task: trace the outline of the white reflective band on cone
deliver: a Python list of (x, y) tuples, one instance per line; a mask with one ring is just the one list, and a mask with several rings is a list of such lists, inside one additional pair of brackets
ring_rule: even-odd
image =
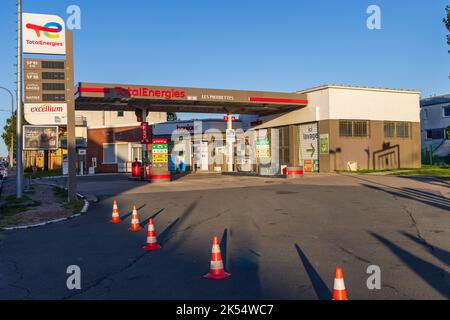
[(223, 269), (223, 265), (222, 261), (211, 261), (211, 269), (215, 270), (219, 270)]
[(156, 241), (156, 237), (147, 237), (147, 243), (155, 243)]
[(213, 253), (220, 253), (220, 247), (217, 245), (213, 245), (212, 252)]
[(334, 289), (337, 290), (345, 290), (345, 288), (344, 279), (335, 279), (334, 285)]

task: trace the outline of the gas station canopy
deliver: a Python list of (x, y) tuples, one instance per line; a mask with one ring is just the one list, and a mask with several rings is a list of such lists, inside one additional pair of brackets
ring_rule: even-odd
[(154, 86), (89, 83), (81, 82), (76, 89), (75, 100), (76, 110), (102, 110), (133, 111), (137, 108), (145, 108), (152, 112), (180, 112), (203, 113), (246, 114), (265, 115), (288, 112), (304, 107), (308, 104), (306, 94), (234, 90)]

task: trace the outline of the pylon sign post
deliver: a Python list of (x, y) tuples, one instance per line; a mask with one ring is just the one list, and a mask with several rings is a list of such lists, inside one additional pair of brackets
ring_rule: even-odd
[(72, 32), (66, 30), (64, 21), (60, 16), (32, 13), (22, 13), (22, 41), (23, 53), (30, 54), (65, 55), (65, 59), (24, 59), (24, 114), (28, 122), (37, 125), (67, 125), (68, 173), (67, 185), (68, 189), (68, 202), (76, 201), (76, 156), (74, 86), (73, 45), (73, 37)]

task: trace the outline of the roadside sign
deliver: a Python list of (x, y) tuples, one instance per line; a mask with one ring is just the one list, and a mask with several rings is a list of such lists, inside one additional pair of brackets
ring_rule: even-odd
[(268, 138), (264, 138), (262, 139), (257, 139), (256, 142), (256, 149), (257, 157), (260, 158), (270, 158), (270, 142)]
[(69, 161), (68, 156), (66, 153), (64, 156), (63, 154), (62, 163), (62, 167), (63, 175), (68, 175), (68, 173), (69, 169), (68, 171)]
[(25, 118), (28, 123), (35, 125), (67, 125), (67, 103), (24, 103), (24, 112)]
[(71, 83), (67, 82), (66, 71), (66, 61), (62, 59), (55, 60), (28, 58), (24, 60), (24, 115), (27, 122), (36, 125), (51, 125), (55, 124), (62, 125), (67, 125), (67, 99), (66, 90)]
[(148, 122), (142, 122), (140, 128), (141, 145), (142, 144), (149, 144), (150, 142), (150, 137), (149, 126)]
[(168, 157), (168, 139), (162, 138), (156, 138), (152, 139), (152, 163), (157, 164), (163, 164), (168, 163), (169, 158)]
[(157, 149), (152, 149), (152, 153), (155, 154), (168, 154), (168, 149), (164, 149), (156, 148)]
[(318, 172), (319, 150), (319, 142), (318, 123), (311, 123), (309, 124), (303, 124), (298, 126), (300, 142), (299, 151), (299, 155), (300, 163), (303, 164), (305, 172)]
[(168, 141), (168, 139), (166, 138), (153, 138), (152, 140), (152, 144), (163, 144), (167, 145)]
[(329, 134), (320, 134), (320, 154), (329, 154)]
[(23, 126), (23, 150), (56, 150), (59, 148), (58, 133), (58, 126)]
[(154, 154), (153, 152), (152, 157), (153, 163), (167, 163), (168, 161), (168, 154)]
[(78, 149), (78, 155), (86, 155), (87, 154), (87, 150), (85, 149)]
[(54, 15), (37, 14), (27, 13), (22, 13), (22, 35), (23, 39), (22, 43), (23, 47), (23, 53), (40, 54), (49, 54), (66, 55), (66, 37), (65, 22), (61, 17)]
[(229, 143), (234, 143), (236, 140), (236, 134), (234, 129), (227, 129), (226, 132), (226, 142)]

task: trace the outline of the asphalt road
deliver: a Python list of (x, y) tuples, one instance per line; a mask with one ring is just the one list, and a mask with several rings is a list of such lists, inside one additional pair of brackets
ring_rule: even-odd
[[(87, 215), (70, 221), (29, 230), (0, 233), (0, 299), (303, 299), (330, 299), (335, 266), (342, 266), (349, 299), (450, 299), (450, 201), (442, 192), (448, 185), (428, 181), (420, 182), (399, 178), (331, 175), (305, 178), (295, 182), (278, 179), (210, 176), (197, 175), (184, 178), (166, 185), (152, 185), (128, 181), (125, 177), (107, 176), (80, 179), (80, 192), (95, 194), (100, 201), (92, 205)], [(137, 205), (143, 227), (153, 215), (161, 251), (146, 253), (142, 248), (146, 238), (146, 229), (136, 233), (127, 232), (132, 205)], [(221, 281), (206, 280), (201, 277), (208, 272), (213, 235), (219, 235), (226, 269), (233, 276)], [(381, 290), (368, 290), (366, 268), (377, 264), (381, 269)], [(78, 265), (81, 269), (81, 290), (67, 290), (68, 265)], [(109, 223), (113, 198), (118, 200), (120, 212), (125, 218), (123, 223), (115, 225)]]

